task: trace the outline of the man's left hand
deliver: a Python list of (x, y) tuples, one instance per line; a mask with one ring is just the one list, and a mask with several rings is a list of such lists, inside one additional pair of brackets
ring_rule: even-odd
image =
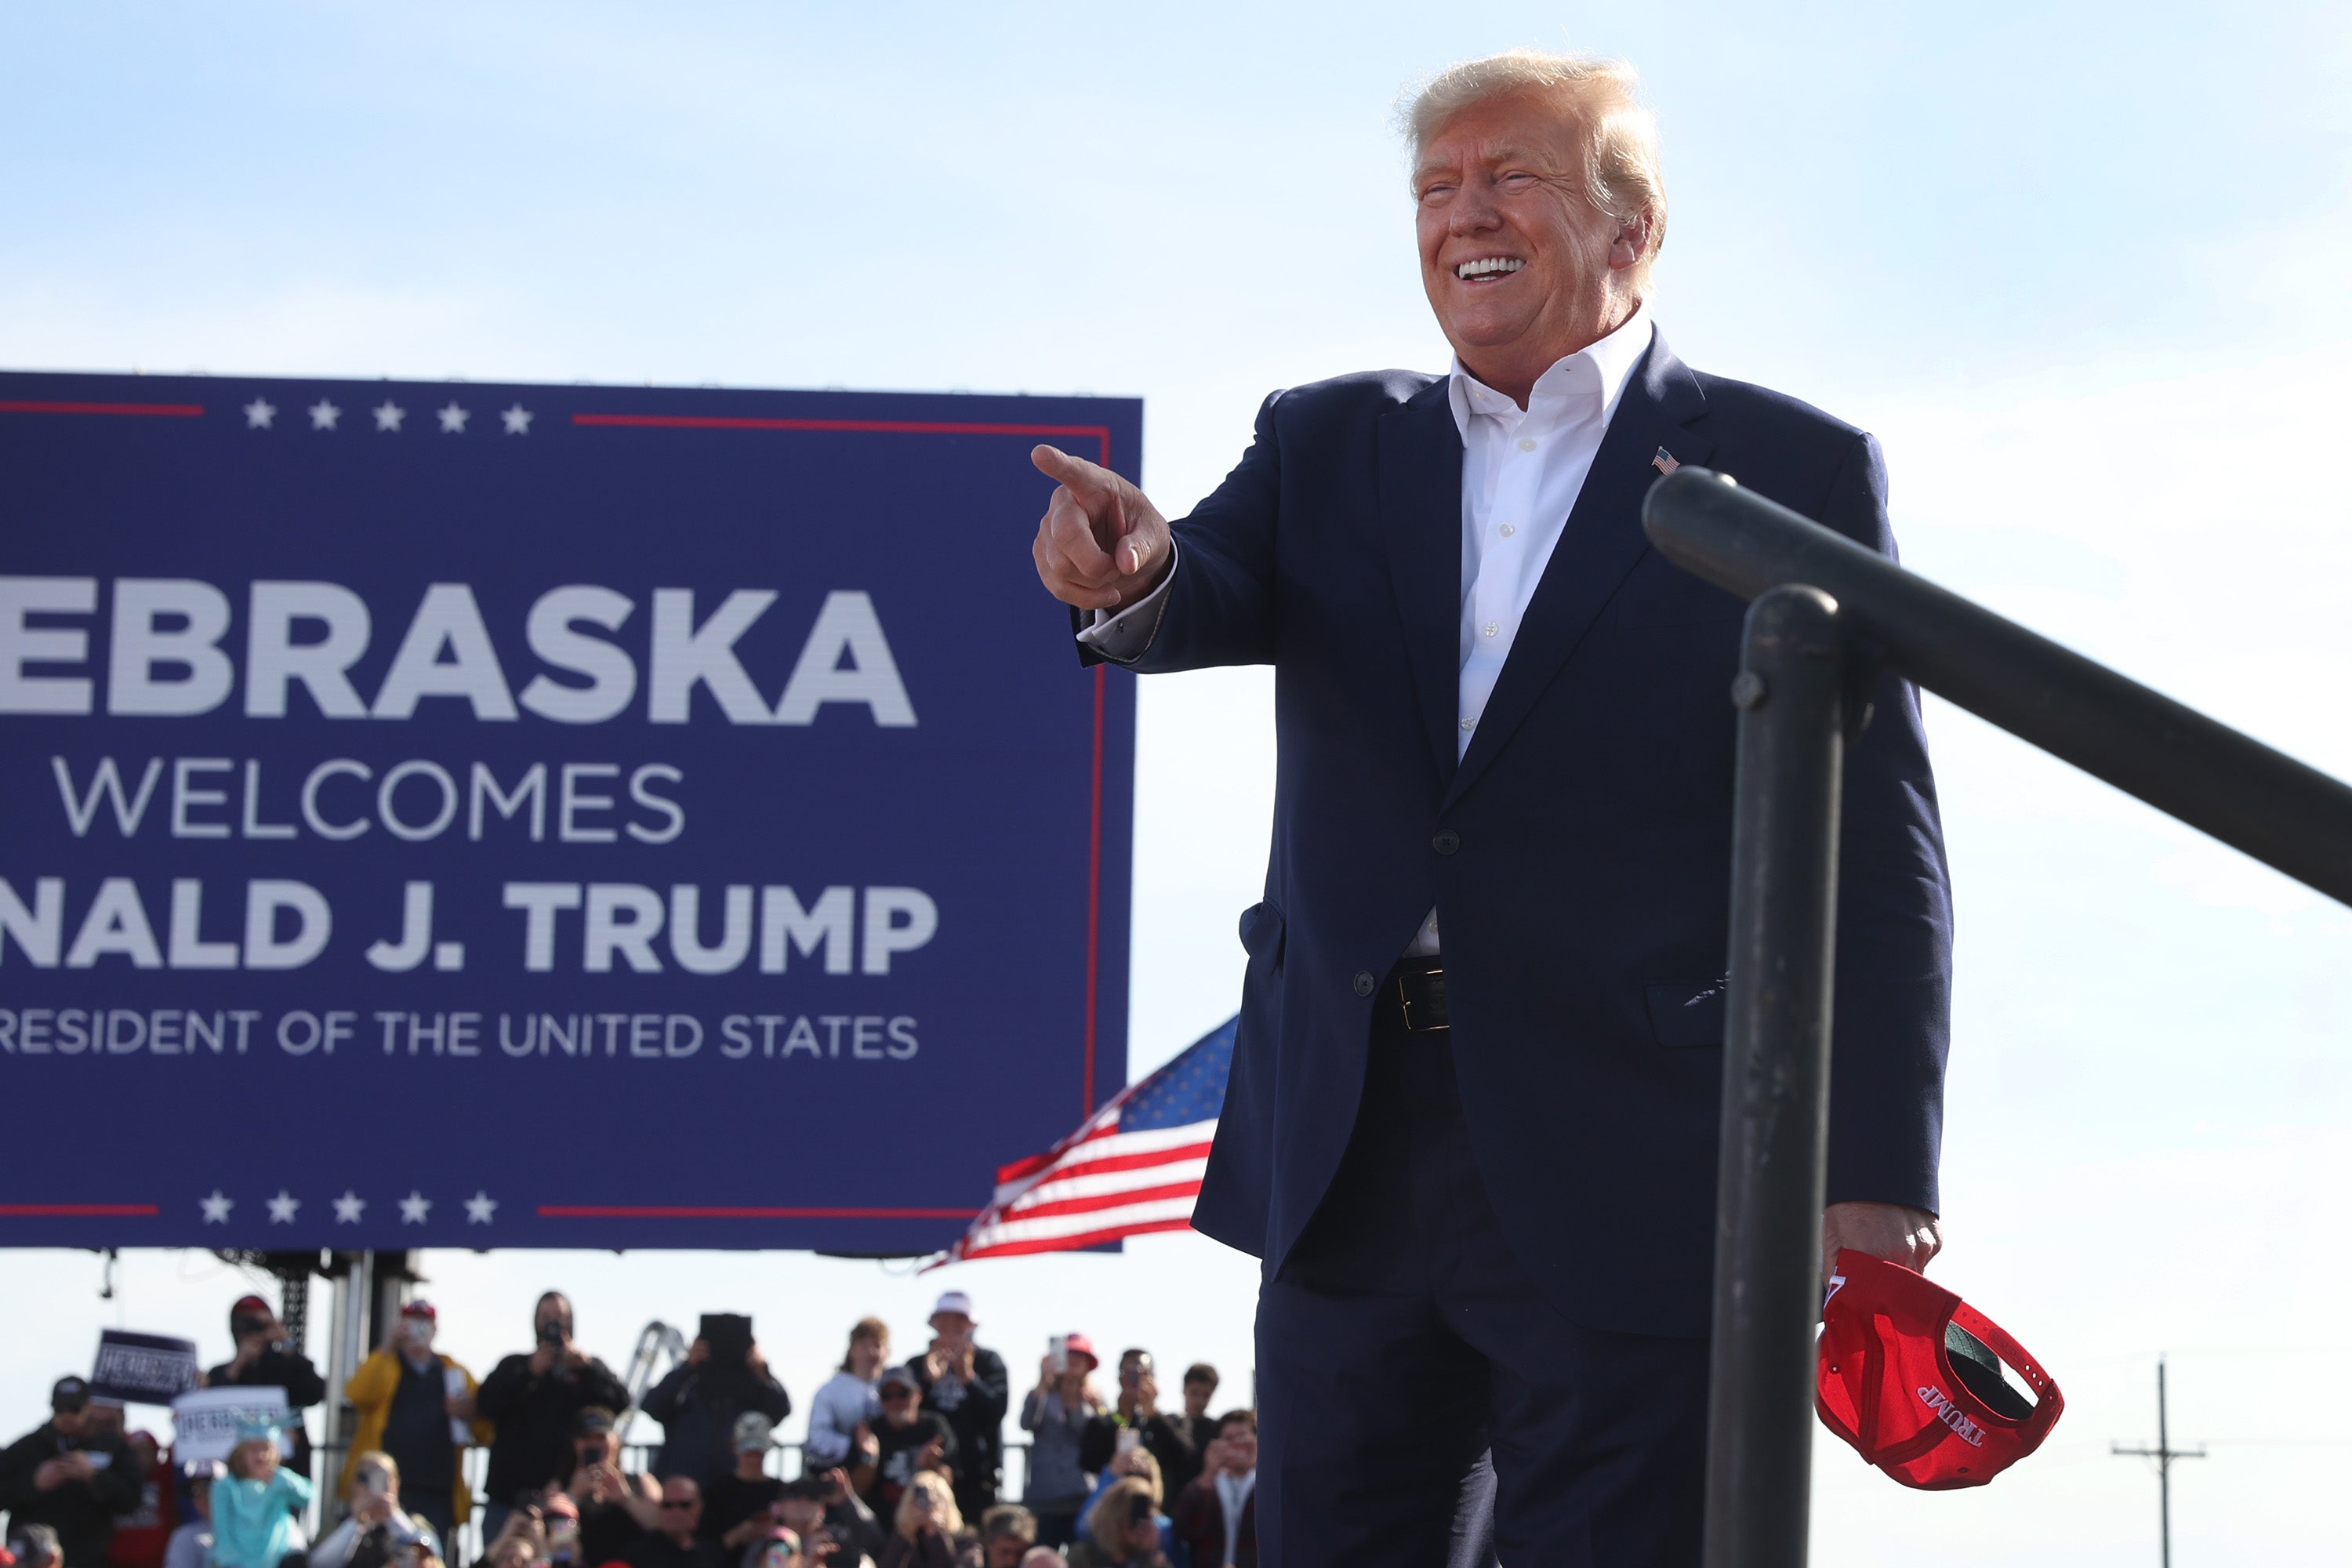
[(1883, 1258), (1920, 1273), (1940, 1250), (1942, 1244), (1938, 1216), (1923, 1210), (1893, 1205), (1865, 1202), (1844, 1202), (1829, 1205), (1823, 1213), (1821, 1279), (1825, 1289), (1839, 1250), (1848, 1248)]

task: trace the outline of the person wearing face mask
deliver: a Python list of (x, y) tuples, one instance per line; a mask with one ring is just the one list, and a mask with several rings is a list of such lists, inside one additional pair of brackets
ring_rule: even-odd
[(350, 1501), (360, 1454), (375, 1449), (392, 1457), (404, 1481), (402, 1497), (404, 1511), (428, 1522), (443, 1542), (470, 1517), (471, 1499), (463, 1476), (463, 1449), (487, 1438), (493, 1428), (476, 1422), (477, 1383), (469, 1369), (433, 1349), (437, 1329), (436, 1309), (421, 1298), (404, 1305), (385, 1341), (357, 1370), (343, 1390), (358, 1415), (358, 1426), (338, 1489)]
[(206, 1372), (204, 1384), (211, 1389), (228, 1386), (283, 1388), (292, 1418), (286, 1429), (294, 1447), (288, 1467), (306, 1477), (310, 1473), (310, 1446), (306, 1424), (298, 1413), (325, 1398), (326, 1382), (267, 1302), (260, 1296), (249, 1294), (237, 1300), (231, 1308), (230, 1325), (236, 1353), (233, 1359)]
[(573, 1431), (580, 1412), (593, 1406), (610, 1412), (627, 1408), (632, 1402), (627, 1387), (609, 1367), (574, 1343), (572, 1305), (562, 1293), (550, 1291), (541, 1298), (533, 1310), (537, 1349), (504, 1357), (475, 1392), (476, 1415), (495, 1425), (486, 1483), (485, 1534), (493, 1537), (503, 1524), (516, 1495), (569, 1479), (575, 1468)]

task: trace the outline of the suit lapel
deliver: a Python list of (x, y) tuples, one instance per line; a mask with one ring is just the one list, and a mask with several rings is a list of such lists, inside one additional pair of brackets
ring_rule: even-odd
[(1705, 398), (1694, 375), (1672, 353), (1657, 335), (1624, 392), (1551, 557), (1540, 579), (1473, 739), (1450, 783), (1446, 805), (1462, 796), (1519, 727), (1647, 547), (1640, 524), (1639, 508), (1648, 487), (1661, 476), (1653, 462), (1663, 447), (1680, 463), (1700, 463), (1712, 452), (1712, 441), (1685, 426), (1706, 413)]
[(1457, 763), (1456, 714), (1458, 687), (1463, 447), (1450, 405), (1447, 379), (1442, 377), (1381, 417), (1378, 432), (1379, 510), (1395, 600), (1432, 756), (1442, 784), (1452, 777)]

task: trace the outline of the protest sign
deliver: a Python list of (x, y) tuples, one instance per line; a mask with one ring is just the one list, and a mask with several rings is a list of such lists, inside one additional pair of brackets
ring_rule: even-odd
[(170, 1405), (178, 1395), (196, 1388), (202, 1381), (195, 1343), (183, 1339), (117, 1330), (102, 1330), (89, 1380), (93, 1394), (137, 1404)]
[(171, 1455), (175, 1464), (226, 1460), (236, 1443), (240, 1423), (263, 1418), (279, 1425), (278, 1445), (281, 1456), (290, 1459), (294, 1453), (291, 1431), (294, 1421), (282, 1387), (243, 1386), (190, 1391), (171, 1401), (174, 1424)]

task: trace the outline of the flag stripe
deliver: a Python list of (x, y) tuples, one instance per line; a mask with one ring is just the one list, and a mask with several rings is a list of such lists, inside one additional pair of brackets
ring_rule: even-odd
[(1188, 1229), (1211, 1150), (1229, 1071), (1236, 1021), (1229, 1021), (1160, 1068), (1127, 1089), (1048, 1151), (999, 1167), (994, 1200), (940, 1261), (1083, 1248), (1137, 1234)]
[(1076, 1236), (988, 1245), (965, 1251), (960, 1255), (966, 1259), (991, 1257), (1004, 1257), (1082, 1249), (1140, 1234), (1192, 1229), (1189, 1216), (1108, 1228)]
[(1023, 1219), (1073, 1214), (1097, 1215), (1137, 1203), (1170, 1198), (1190, 1199), (1198, 1194), (1200, 1181), (1196, 1173), (1192, 1179), (1123, 1191), (1115, 1194), (1085, 1195), (1048, 1200), (1021, 1208), (1020, 1215)]
[(1163, 1199), (1080, 1214), (1062, 1215), (1033, 1218), (1025, 1215), (1006, 1219), (984, 1235), (983, 1247), (1005, 1241), (1083, 1235), (1122, 1226), (1168, 1219), (1189, 1219), (1193, 1199), (1189, 1196)]

